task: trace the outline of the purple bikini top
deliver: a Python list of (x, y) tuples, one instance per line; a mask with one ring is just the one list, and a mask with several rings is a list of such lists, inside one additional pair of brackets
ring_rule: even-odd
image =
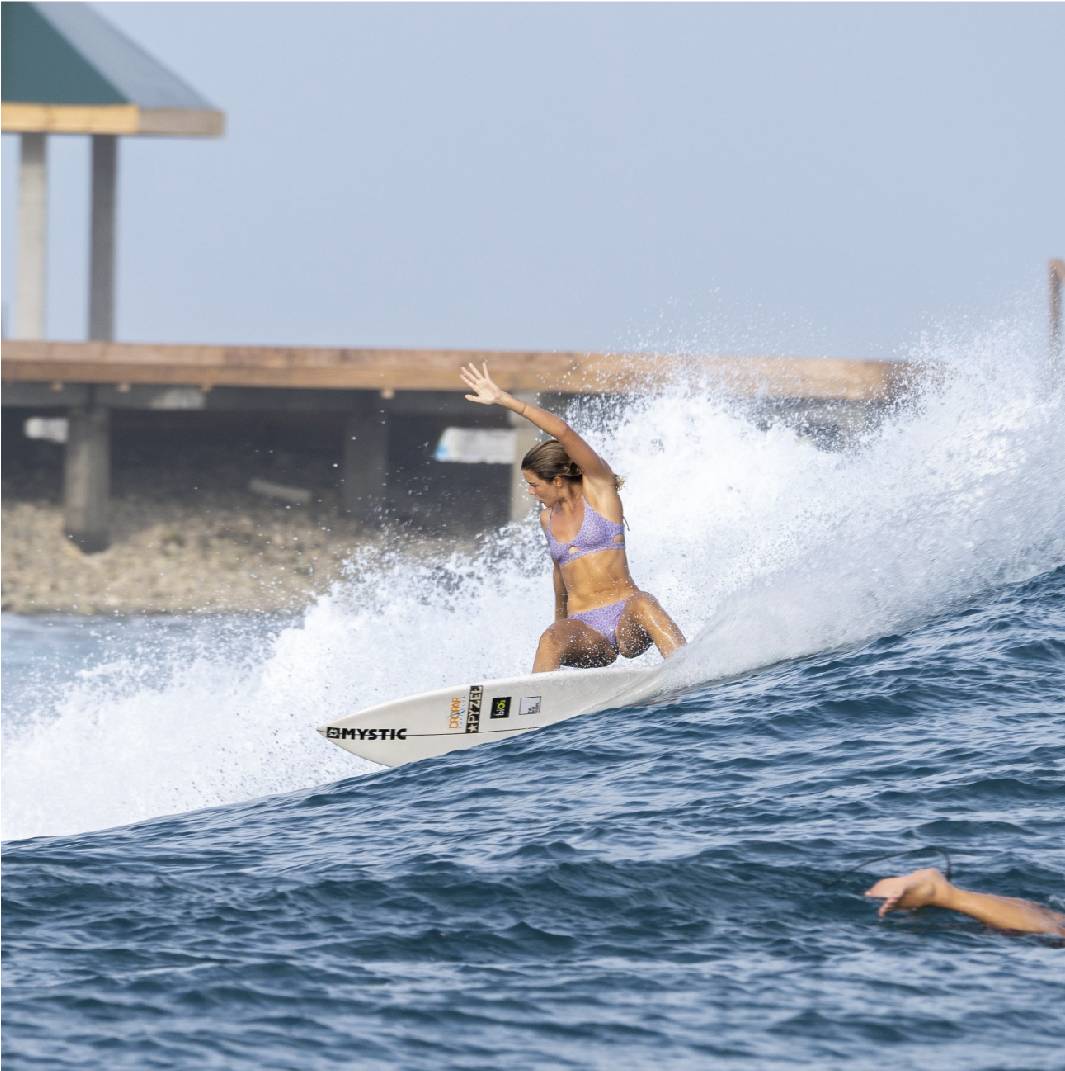
[(562, 543), (555, 539), (551, 530), (550, 517), (544, 527), (547, 536), (549, 553), (551, 557), (557, 564), (561, 565), (591, 553), (613, 549), (624, 549), (624, 523), (611, 522), (592, 508), (586, 499), (584, 505), (584, 517), (579, 531), (572, 541)]

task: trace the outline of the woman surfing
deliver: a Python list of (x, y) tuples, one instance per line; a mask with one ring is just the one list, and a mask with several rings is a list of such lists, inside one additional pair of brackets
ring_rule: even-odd
[(687, 642), (682, 633), (653, 595), (638, 589), (630, 573), (625, 550), (624, 519), (619, 490), (622, 482), (603, 459), (561, 418), (538, 406), (517, 400), (493, 383), (485, 364), (479, 372), (472, 362), (459, 373), (471, 392), (466, 400), (484, 405), (499, 405), (521, 416), (552, 438), (530, 449), (520, 464), (530, 494), (541, 503), (540, 521), (553, 563), (556, 620), (540, 637), (532, 672), (546, 672), (565, 666), (588, 668), (610, 665), (620, 655), (633, 659), (647, 651), (653, 642), (665, 658)]

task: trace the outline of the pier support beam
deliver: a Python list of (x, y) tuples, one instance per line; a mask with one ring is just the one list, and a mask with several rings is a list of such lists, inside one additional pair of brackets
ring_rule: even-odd
[(68, 437), (65, 456), (64, 489), (64, 532), (82, 551), (91, 553), (105, 550), (109, 544), (110, 440), (110, 412), (107, 407), (93, 403), (70, 409), (68, 415)]
[[(518, 414), (512, 412), (508, 414), (509, 421), (515, 430), (510, 497), (509, 517), (511, 521), (523, 520), (530, 514), (533, 501), (528, 491), (521, 469), (521, 461), (524, 456), (542, 437), (540, 432), (527, 420)], [(540, 402), (538, 393), (522, 392), (512, 392), (513, 397), (520, 401), (539, 406)]]
[(113, 341), (114, 321), (115, 233), (117, 182), (117, 137), (110, 135), (94, 135), (92, 139), (92, 186), (89, 317), (88, 336), (91, 341)]
[(365, 392), (357, 406), (345, 419), (341, 469), (340, 501), (342, 513), (368, 521), (375, 519), (384, 505), (388, 482), (388, 415), (376, 392)]
[[(65, 456), (64, 487), (64, 526), (66, 535), (85, 553), (103, 551), (110, 545), (110, 409), (98, 401), (96, 389), (91, 389), (89, 404), (71, 408)], [(91, 341), (112, 341), (114, 321), (115, 215), (117, 180), (117, 138), (110, 135), (94, 135), (92, 141), (92, 192), (90, 238), (90, 283), (88, 336)]]
[(47, 142), (44, 133), (21, 133), (20, 140), (19, 209), (18, 239), (19, 243), (17, 291), (14, 332), (17, 339), (43, 339), (45, 332), (47, 233)]

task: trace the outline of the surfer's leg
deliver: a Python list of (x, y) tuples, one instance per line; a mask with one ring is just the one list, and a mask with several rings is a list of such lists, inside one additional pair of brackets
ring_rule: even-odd
[(653, 642), (664, 659), (686, 644), (685, 636), (652, 594), (640, 592), (628, 600), (618, 623), (617, 635), (620, 654), (627, 658), (634, 658), (644, 653)]
[(559, 669), (563, 665), (584, 668), (602, 667), (616, 661), (617, 653), (606, 638), (583, 622), (571, 619), (553, 623), (541, 636), (534, 661), (533, 673)]

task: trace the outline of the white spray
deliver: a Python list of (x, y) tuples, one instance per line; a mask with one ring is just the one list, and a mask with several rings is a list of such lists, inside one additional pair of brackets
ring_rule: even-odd
[[(1065, 426), (1062, 383), (1047, 368), (1044, 343), (1016, 325), (1000, 324), (965, 342), (927, 344), (918, 358), (941, 370), (937, 381), (854, 451), (828, 453), (780, 426), (760, 431), (719, 397), (679, 386), (579, 427), (626, 481), (629, 559), (638, 584), (657, 595), (692, 641), (687, 649), (664, 667), (659, 683), (680, 687), (891, 632), (991, 587), (1033, 576), (1065, 562)], [(434, 562), (414, 561), (397, 552), (356, 554), (344, 581), (308, 609), (299, 624), (264, 638), (250, 624), (245, 637), (213, 638), (208, 624), (196, 646), (145, 648), (86, 672), (59, 702), (9, 718), (5, 743), (4, 838), (75, 833), (213, 805), (228, 804), (341, 779), (371, 768), (327, 744), (313, 729), (333, 716), (384, 700), (464, 680), (523, 672), (552, 611), (550, 575), (537, 524), (531, 518), (489, 536), (479, 551)]]

